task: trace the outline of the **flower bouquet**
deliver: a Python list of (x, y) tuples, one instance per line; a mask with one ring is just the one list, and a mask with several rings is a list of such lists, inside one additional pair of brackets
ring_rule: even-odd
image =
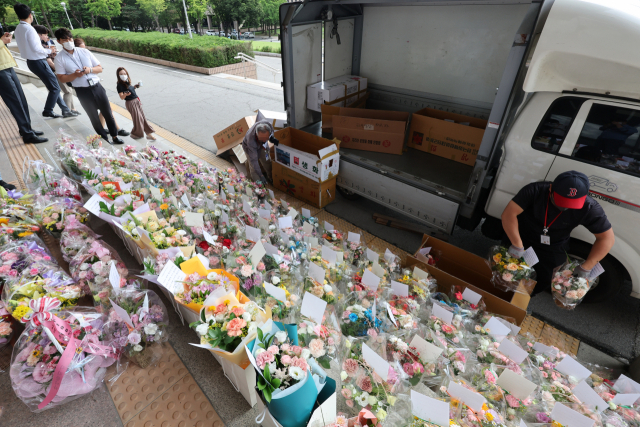
[(322, 236), (323, 240), (325, 241), (326, 245), (332, 248), (337, 251), (344, 250), (344, 234), (337, 230), (325, 230)]
[(535, 284), (536, 274), (532, 267), (528, 266), (523, 258), (514, 258), (508, 252), (508, 248), (501, 246), (495, 246), (490, 249), (488, 259), (488, 263), (493, 273), (491, 281), (494, 286), (505, 291), (526, 293), (530, 294)]
[(264, 330), (258, 328), (256, 339), (248, 344), (246, 348), (250, 351), (255, 359), (254, 368), (259, 372), (257, 386), (265, 401), (270, 414), (282, 427), (296, 427), (306, 425), (313, 411), (316, 402), (321, 402), (325, 399), (320, 395), (327, 386), (326, 394), (332, 394), (335, 390), (335, 382), (330, 379), (311, 356), (311, 350), (298, 345), (297, 336), (289, 337), (286, 331), (280, 330), (276, 324), (266, 324)]
[(112, 305), (108, 314), (108, 321), (104, 327), (106, 334), (113, 338), (113, 345), (122, 350), (123, 354), (138, 366), (144, 369), (156, 363), (162, 356), (162, 343), (168, 340), (168, 330), (169, 320), (166, 308), (156, 293), (149, 290), (140, 290), (133, 288), (126, 288), (119, 291), (111, 301), (119, 306), (123, 311), (118, 312)]
[(32, 235), (40, 231), (40, 227), (36, 221), (29, 217), (21, 215), (16, 215), (0, 213), (0, 233), (14, 239), (18, 239)]
[[(451, 397), (451, 407), (457, 408), (456, 415), (456, 423), (464, 427), (499, 427), (506, 426), (504, 414), (487, 402), (483, 403), (481, 408), (473, 409), (460, 400), (453, 398), (449, 392), (450, 383), (455, 382), (450, 378), (446, 378), (438, 390), (439, 397)], [(459, 385), (475, 393), (479, 393), (474, 387), (463, 380), (459, 380)]]
[(96, 234), (88, 227), (78, 222), (74, 215), (65, 219), (65, 228), (60, 237), (60, 246), (63, 258), (67, 262), (71, 262), (71, 259), (76, 256), (81, 249), (99, 239), (100, 236)]
[(359, 337), (363, 337), (367, 335), (376, 335), (380, 330), (383, 324), (379, 310), (377, 310), (375, 318), (373, 314), (373, 306), (375, 301), (366, 297), (362, 298), (355, 292), (348, 295), (342, 305), (341, 329), (344, 336)]
[[(299, 308), (301, 302), (299, 281), (298, 283), (286, 283), (281, 280), (282, 275), (277, 271), (270, 271), (265, 276), (265, 281), (263, 285), (259, 285), (264, 293), (260, 296), (252, 298), (258, 305), (266, 308), (270, 308), (273, 320), (278, 322), (291, 323), (294, 321), (293, 317)], [(266, 291), (267, 283), (284, 291), (285, 301), (277, 299)]]
[(38, 222), (42, 224), (43, 228), (55, 238), (59, 239), (65, 228), (66, 220), (70, 217), (75, 217), (75, 221), (82, 223), (86, 223), (89, 219), (89, 212), (83, 207), (81, 203), (74, 199), (66, 198), (58, 198), (53, 200), (49, 200), (39, 197), (36, 201), (36, 206), (34, 210), (34, 217)]
[(365, 256), (366, 246), (360, 241), (356, 242), (352, 241), (343, 241), (344, 249), (344, 257), (347, 262), (352, 265), (358, 266)]
[(446, 349), (449, 345), (453, 344), (454, 347), (458, 347), (464, 336), (464, 334), (461, 328), (461, 317), (458, 315), (454, 315), (452, 325), (435, 316), (432, 315), (427, 318), (427, 325), (431, 331), (433, 339), (439, 341)]
[(386, 303), (388, 305), (387, 310), (391, 325), (395, 330), (408, 330), (417, 329), (420, 320), (419, 317), (419, 312), (421, 308), (419, 304), (415, 299), (399, 297), (393, 294)]
[(237, 283), (235, 283), (221, 270), (216, 271), (210, 271), (205, 277), (196, 272), (189, 274), (183, 283), (184, 287), (184, 291), (176, 294), (175, 297), (177, 301), (192, 308), (194, 311), (199, 312), (208, 296), (216, 290), (221, 287), (230, 291), (237, 291)]
[(63, 404), (89, 393), (99, 387), (106, 374), (106, 368), (117, 360), (117, 355), (103, 333), (104, 317), (92, 309), (81, 307), (70, 310), (60, 310), (60, 303), (54, 298), (45, 297), (30, 301), (31, 318), (25, 330), (16, 343), (10, 365), (10, 374), (12, 386), (16, 394), (34, 413)]
[[(3, 317), (0, 317), (0, 349), (2, 348), (10, 342), (13, 332), (11, 325), (11, 321)], [(0, 311), (5, 310), (3, 306)]]
[(304, 278), (303, 285), (303, 293), (308, 292), (317, 297), (320, 298), (328, 304), (334, 304), (336, 301), (336, 297), (338, 294), (337, 290), (330, 284), (328, 280), (324, 279), (322, 284), (309, 276)]
[(396, 365), (397, 369), (403, 371), (412, 387), (421, 382), (423, 376), (436, 376), (437, 368), (436, 363), (429, 363), (424, 365), (419, 351), (405, 342), (402, 338), (394, 335), (383, 336), (386, 342), (386, 348), (387, 360)]
[(579, 261), (568, 260), (564, 264), (554, 270), (551, 285), (551, 290), (557, 305), (562, 308), (570, 310), (574, 309), (582, 300), (589, 290), (592, 284), (586, 278), (574, 277), (574, 270), (580, 265)]
[(298, 339), (301, 346), (305, 347), (309, 347), (312, 357), (314, 357), (320, 366), (326, 369), (331, 369), (330, 362), (336, 359), (341, 341), (342, 337), (335, 314), (332, 310), (327, 310), (324, 315), (322, 324), (317, 324), (307, 319), (302, 319), (298, 325)]

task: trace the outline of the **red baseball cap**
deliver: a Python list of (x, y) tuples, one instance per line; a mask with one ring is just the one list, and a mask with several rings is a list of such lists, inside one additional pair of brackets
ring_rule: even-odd
[(553, 198), (554, 203), (559, 207), (571, 209), (581, 209), (584, 205), (589, 190), (590, 184), (587, 176), (581, 172), (573, 171), (567, 171), (557, 176), (553, 182), (552, 188), (554, 197)]

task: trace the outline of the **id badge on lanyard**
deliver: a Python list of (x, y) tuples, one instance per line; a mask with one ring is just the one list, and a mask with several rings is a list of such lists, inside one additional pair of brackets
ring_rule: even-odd
[(270, 160), (268, 140), (263, 146), (265, 153), (265, 157), (268, 162)]
[(541, 244), (550, 245), (550, 238), (547, 234), (549, 231), (550, 226), (555, 222), (562, 213), (562, 211), (552, 220), (548, 227), (546, 224), (547, 222), (547, 216), (549, 203), (551, 195), (549, 192), (549, 194), (545, 214), (545, 218), (543, 230), (543, 234), (539, 237), (541, 237)]

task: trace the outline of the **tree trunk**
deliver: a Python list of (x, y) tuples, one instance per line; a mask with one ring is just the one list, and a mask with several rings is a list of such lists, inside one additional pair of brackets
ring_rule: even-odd
[(157, 29), (161, 31), (162, 29), (160, 25), (158, 15), (154, 15), (154, 18), (156, 23)]
[(109, 30), (112, 31), (112, 28), (111, 19), (107, 19), (108, 21), (109, 26)]
[(91, 26), (92, 28), (95, 27), (94, 15), (95, 14), (91, 13)]
[(46, 23), (47, 27), (51, 33), (52, 37), (53, 35), (53, 31), (51, 26), (49, 23), (48, 18), (45, 12), (44, 6), (41, 5), (41, 13), (42, 13)]

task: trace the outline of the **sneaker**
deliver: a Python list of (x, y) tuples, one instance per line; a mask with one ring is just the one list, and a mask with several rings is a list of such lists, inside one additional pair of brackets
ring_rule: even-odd
[(63, 117), (53, 112), (43, 112), (42, 115), (44, 117), (54, 118), (58, 118)]
[(124, 141), (117, 137), (113, 137), (112, 140), (112, 142), (109, 142), (113, 145), (117, 145), (124, 144)]
[(14, 185), (7, 183), (3, 180), (0, 180), (0, 186), (4, 188), (4, 189), (8, 191), (15, 190), (16, 188)]
[(125, 137), (130, 135), (130, 132), (125, 131), (127, 130), (122, 129), (118, 130), (118, 132), (119, 137), (120, 136), (124, 136)]
[(74, 110), (70, 110), (78, 116), (82, 114), (83, 113), (78, 112), (80, 111)]

